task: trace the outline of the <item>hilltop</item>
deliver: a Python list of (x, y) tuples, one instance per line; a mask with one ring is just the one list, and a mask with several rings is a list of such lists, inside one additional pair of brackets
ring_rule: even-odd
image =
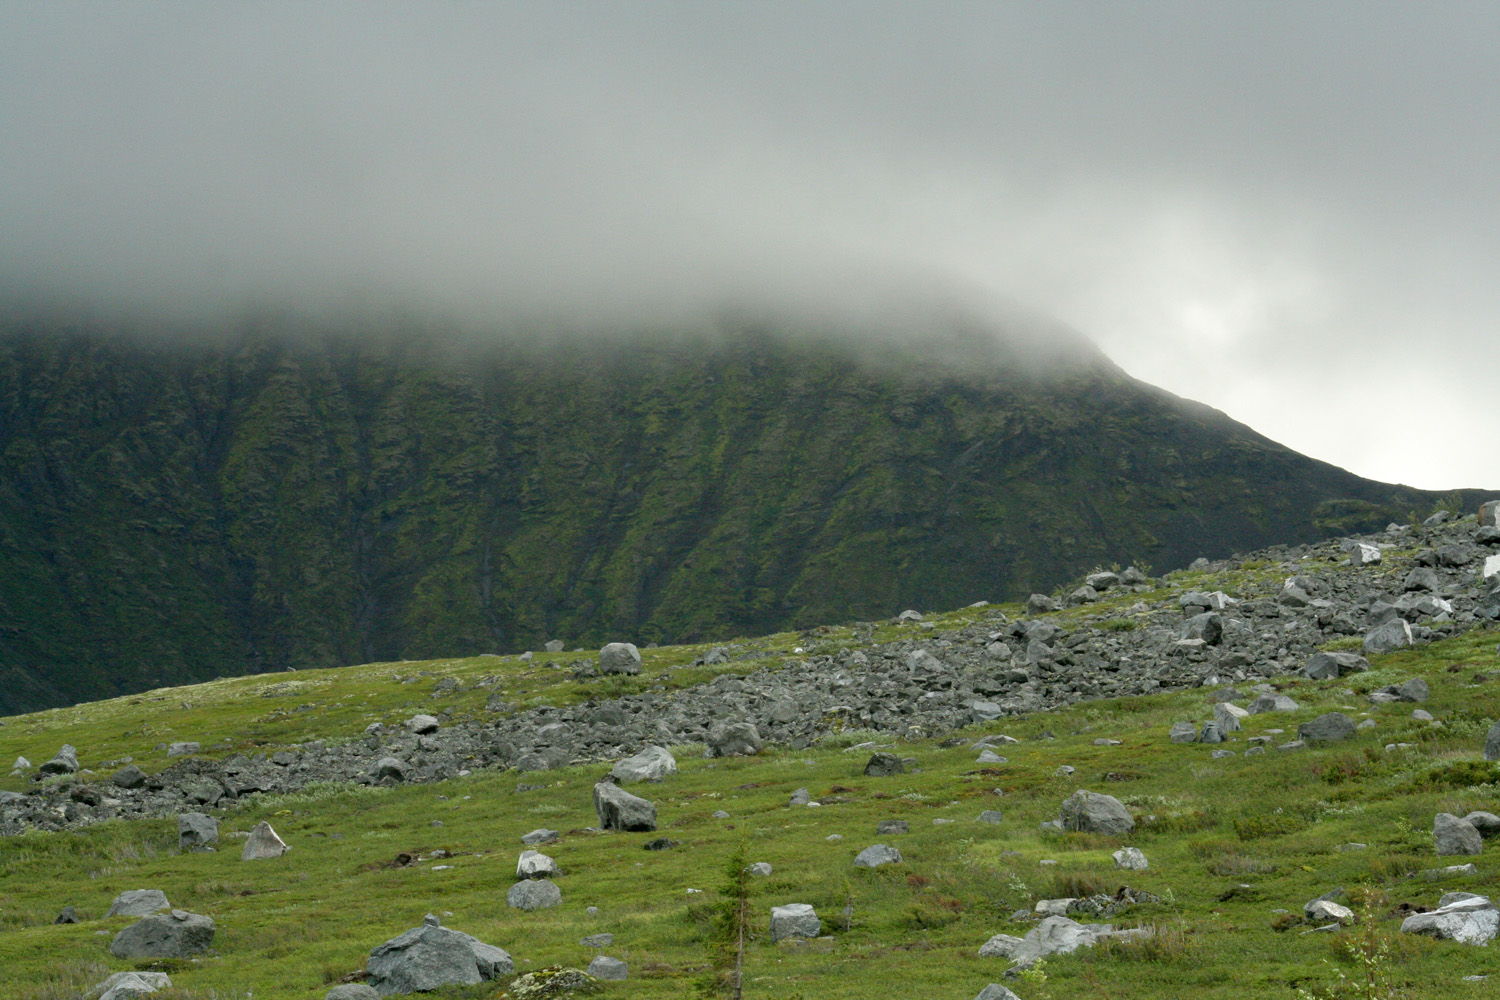
[[(962, 330), (865, 339), (741, 323), (685, 334), (462, 338), (415, 329), (356, 332), (268, 320), (213, 334), (150, 335), (99, 325), (10, 319), (0, 335), (0, 711), (25, 711), (219, 677), (387, 660), (447, 658), (527, 648), (561, 637), (569, 647), (720, 640), (1046, 592), (1095, 566), (1184, 567), (1190, 560), (1368, 530), (1432, 509), (1436, 494), (1365, 480), (1293, 452), (1216, 412), (1131, 379), (1075, 334)], [(1447, 501), (1468, 510), (1483, 496), (1470, 490)]]
[[(596, 650), (385, 664), (231, 679), (3, 720), (0, 751), (41, 761), (65, 742), (77, 747), (77, 769), (33, 782), (34, 766), (9, 776), (0, 821), (8, 834), (0, 876), (0, 978), (22, 999), (71, 996), (123, 967), (104, 947), (131, 918), (101, 916), (119, 891), (150, 887), (219, 924), (213, 949), (196, 959), (139, 964), (168, 970), (180, 996), (321, 997), (329, 983), (358, 972), (369, 950), (436, 913), (444, 924), (506, 949), (520, 974), (556, 963), (587, 965), (586, 935), (613, 934), (605, 950), (632, 970), (608, 995), (689, 997), (720, 953), (714, 913), (726, 854), (771, 865), (745, 889), (754, 920), (745, 963), (747, 996), (870, 997), (897, 983), (967, 1000), (1011, 966), (1001, 934), (1023, 937), (1057, 898), (1072, 919), (1150, 929), (1145, 939), (1105, 941), (1007, 982), (1025, 1000), (1076, 995), (1220, 998), (1326, 991), (1337, 970), (1390, 976), (1386, 997), (1480, 997), (1499, 970), (1485, 948), (1398, 932), (1406, 918), (1452, 891), (1500, 895), (1488, 854), (1444, 858), (1433, 851), (1434, 815), (1492, 811), (1500, 768), (1481, 752), (1500, 710), (1494, 623), (1500, 616), (1500, 526), (1444, 514), (1356, 539), (1268, 549), (1162, 576), (1101, 571), (1054, 596), (709, 644), (642, 650), (639, 674), (608, 674)], [(628, 788), (656, 803), (657, 831), (600, 833), (589, 789), (616, 757), (669, 743), (678, 773)], [(553, 826), (561, 905), (527, 913), (505, 903), (523, 833)], [(1135, 825), (1131, 833), (1067, 832), (1049, 823), (1078, 789), (1118, 796)], [(771, 943), (766, 932), (770, 906), (810, 903), (821, 916), (822, 937)], [(179, 852), (175, 815), (189, 809), (218, 817), (221, 851)], [(241, 862), (237, 837), (266, 820), (293, 848), (277, 859)], [(754, 756), (703, 756), (736, 724), (750, 722), (766, 741)], [(856, 869), (854, 855), (878, 841), (899, 849), (899, 863)], [(1302, 914), (1318, 896), (1349, 907), (1354, 926)], [(1150, 867), (1120, 870), (1110, 855), (1136, 846)], [(82, 924), (51, 924), (62, 905), (74, 905)], [(504, 981), (447, 994), (493, 997)], [(1349, 731), (1327, 737), (1333, 714), (1348, 719)]]

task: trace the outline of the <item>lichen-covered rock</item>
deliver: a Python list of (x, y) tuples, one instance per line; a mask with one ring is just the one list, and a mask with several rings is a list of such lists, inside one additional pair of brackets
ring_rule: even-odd
[(242, 849), (242, 861), (278, 858), (284, 854), (289, 848), (267, 821), (262, 820), (253, 828)]
[(204, 951), (211, 946), (215, 932), (215, 924), (211, 918), (175, 908), (168, 913), (150, 915), (122, 930), (112, 940), (109, 950), (115, 957), (123, 959), (152, 958), (186, 958)]
[(507, 895), (507, 904), (513, 908), (528, 911), (554, 907), (561, 903), (561, 891), (554, 883), (546, 878), (522, 880), (512, 886)]
[(593, 800), (601, 829), (621, 831), (647, 832), (656, 830), (656, 808), (654, 803), (625, 791), (611, 782), (605, 781), (594, 785)]
[(677, 764), (670, 752), (662, 746), (648, 745), (640, 753), (617, 762), (611, 770), (610, 776), (618, 782), (661, 781), (666, 777), (677, 773)]
[(1101, 833), (1116, 836), (1123, 836), (1133, 831), (1135, 823), (1128, 810), (1120, 801), (1112, 796), (1080, 789), (1062, 803), (1059, 817), (1063, 828), (1068, 831)]
[(501, 1000), (547, 1000), (547, 998), (589, 995), (599, 992), (601, 988), (599, 980), (582, 970), (570, 967), (554, 966), (523, 975), (512, 982), (506, 993), (501, 995)]
[(638, 649), (634, 644), (626, 642), (611, 642), (602, 647), (598, 655), (598, 667), (601, 673), (635, 675), (640, 673), (643, 660)]
[(146, 916), (170, 908), (170, 903), (162, 891), (154, 889), (126, 890), (116, 896), (105, 916)]
[(821, 934), (821, 921), (811, 904), (794, 903), (772, 907), (770, 925), (771, 942), (775, 942), (789, 937), (816, 938)]

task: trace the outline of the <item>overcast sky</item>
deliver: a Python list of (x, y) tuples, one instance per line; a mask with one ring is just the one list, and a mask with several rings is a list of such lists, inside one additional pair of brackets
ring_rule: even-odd
[(1289, 446), (1369, 477), (1436, 489), (1500, 484), (1500, 3), (1069, 3), (689, 2), (154, 4), (0, 0), (0, 292), (66, 294), (104, 303), (231, 311), (267, 299), (311, 306), (380, 299), (476, 317), (555, 308), (583, 321), (649, 315), (727, 301), (861, 302), (892, 281), (1020, 301), (1080, 329), (1132, 375), (1215, 406)]

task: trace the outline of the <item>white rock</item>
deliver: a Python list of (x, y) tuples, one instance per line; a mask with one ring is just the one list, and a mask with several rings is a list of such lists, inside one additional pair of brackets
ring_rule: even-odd
[(1417, 914), (1405, 919), (1401, 926), (1401, 932), (1426, 934), (1442, 939), (1449, 939), (1469, 944), (1485, 945), (1500, 932), (1500, 913), (1488, 897), (1472, 896), (1427, 913)]
[(1117, 869), (1136, 870), (1147, 870), (1149, 866), (1147, 858), (1137, 847), (1125, 847), (1112, 854)]
[(262, 821), (253, 828), (245, 842), (242, 852), (242, 861), (277, 858), (289, 849), (267, 821)]
[(817, 938), (821, 933), (821, 922), (812, 905), (795, 903), (772, 907), (770, 924), (771, 942), (775, 942), (788, 937)]
[(1349, 550), (1351, 565), (1355, 567), (1379, 564), (1382, 559), (1382, 553), (1378, 547), (1364, 543), (1355, 542)]
[(521, 852), (518, 861), (516, 876), (519, 879), (542, 878), (557, 874), (558, 868), (553, 858), (535, 850), (528, 849)]

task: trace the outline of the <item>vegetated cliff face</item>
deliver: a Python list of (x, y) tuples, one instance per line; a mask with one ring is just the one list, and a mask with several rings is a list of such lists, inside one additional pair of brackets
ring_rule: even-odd
[(1094, 565), (1145, 563), (1163, 569), (1208, 556), (1376, 526), (1433, 503), (1433, 494), (1372, 482), (1289, 451), (1219, 413), (1132, 380), (1091, 350), (1037, 365), (1004, 348), (965, 349), (936, 360), (928, 348), (853, 350), (834, 341), (754, 333), (522, 347), (501, 342), (447, 349), (393, 337), (241, 335), (193, 345), (17, 324), (0, 336), (0, 712), (15, 712), (231, 673), (532, 648), (555, 636), (572, 644), (727, 637), (1045, 591)]

